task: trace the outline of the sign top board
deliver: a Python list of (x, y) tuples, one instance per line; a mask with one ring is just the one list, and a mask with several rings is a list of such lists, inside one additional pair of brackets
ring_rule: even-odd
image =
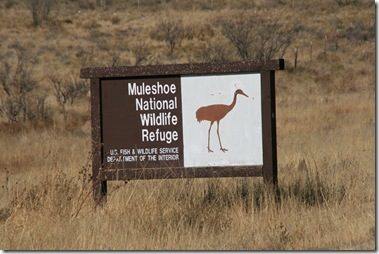
[(80, 78), (111, 78), (126, 77), (149, 76), (179, 75), (192, 75), (194, 74), (199, 75), (223, 73), (247, 73), (265, 71), (285, 70), (284, 59), (277, 59), (279, 60), (257, 61), (236, 62), (228, 63), (204, 63), (182, 64), (147, 66), (131, 66), (109, 67), (102, 67), (84, 68), (80, 70)]

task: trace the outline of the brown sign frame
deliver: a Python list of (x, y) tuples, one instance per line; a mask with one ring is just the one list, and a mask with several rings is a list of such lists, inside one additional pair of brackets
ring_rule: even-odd
[[(204, 63), (146, 66), (122, 67), (106, 67), (84, 68), (80, 70), (80, 77), (90, 79), (91, 103), (91, 125), (92, 147), (92, 160), (93, 192), (95, 201), (100, 202), (106, 197), (107, 189), (107, 181), (120, 180), (164, 179), (175, 178), (196, 178), (219, 177), (252, 177), (263, 176), (265, 183), (277, 185), (277, 161), (276, 136), (275, 70), (284, 70), (284, 59), (277, 60), (263, 61), (253, 61), (226, 63)], [(136, 169), (111, 169), (103, 167), (102, 117), (101, 100), (101, 90), (102, 80), (113, 79), (122, 79), (134, 77), (172, 76), (179, 75), (209, 75), (242, 74), (245, 73), (261, 73), (261, 79), (262, 127), (263, 145), (263, 166), (208, 167), (198, 168), (158, 168)]]

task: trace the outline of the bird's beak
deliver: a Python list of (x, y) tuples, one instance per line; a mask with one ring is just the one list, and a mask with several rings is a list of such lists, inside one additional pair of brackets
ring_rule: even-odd
[(248, 95), (243, 92), (242, 91), (242, 95), (247, 96), (245, 97), (250, 97)]

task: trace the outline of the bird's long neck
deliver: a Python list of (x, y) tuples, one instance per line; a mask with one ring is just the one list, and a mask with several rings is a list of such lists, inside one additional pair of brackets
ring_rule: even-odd
[(234, 107), (236, 103), (237, 99), (237, 95), (239, 94), (235, 93), (234, 96), (234, 98), (232, 102), (229, 106), (229, 111), (231, 111)]

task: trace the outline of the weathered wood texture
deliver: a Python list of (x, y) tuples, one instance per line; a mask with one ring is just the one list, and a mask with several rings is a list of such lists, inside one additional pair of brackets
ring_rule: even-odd
[(261, 74), (262, 111), (262, 115), (263, 155), (263, 173), (264, 181), (267, 183), (277, 185), (277, 162), (276, 139), (276, 116), (275, 93), (275, 71), (262, 71)]
[(102, 180), (101, 173), (102, 154), (101, 121), (101, 108), (100, 85), (100, 80), (96, 78), (91, 79), (91, 130), (92, 154), (92, 166), (93, 188), (93, 195), (96, 203), (100, 203), (105, 200), (107, 191), (107, 185), (106, 181)]
[(106, 180), (123, 180), (162, 179), (185, 178), (200, 178), (223, 177), (245, 177), (262, 176), (262, 166), (249, 166), (245, 167), (213, 167), (191, 168), (161, 168), (139, 169), (127, 169), (103, 170), (101, 174), (101, 179)]
[(148, 76), (180, 75), (197, 75), (225, 73), (245, 73), (257, 72), (267, 70), (284, 70), (284, 59), (277, 59), (279, 60), (259, 61), (250, 61), (226, 63), (201, 63), (185, 64), (163, 65), (137, 66), (104, 67), (83, 68), (80, 72), (80, 78), (110, 78), (125, 77)]

